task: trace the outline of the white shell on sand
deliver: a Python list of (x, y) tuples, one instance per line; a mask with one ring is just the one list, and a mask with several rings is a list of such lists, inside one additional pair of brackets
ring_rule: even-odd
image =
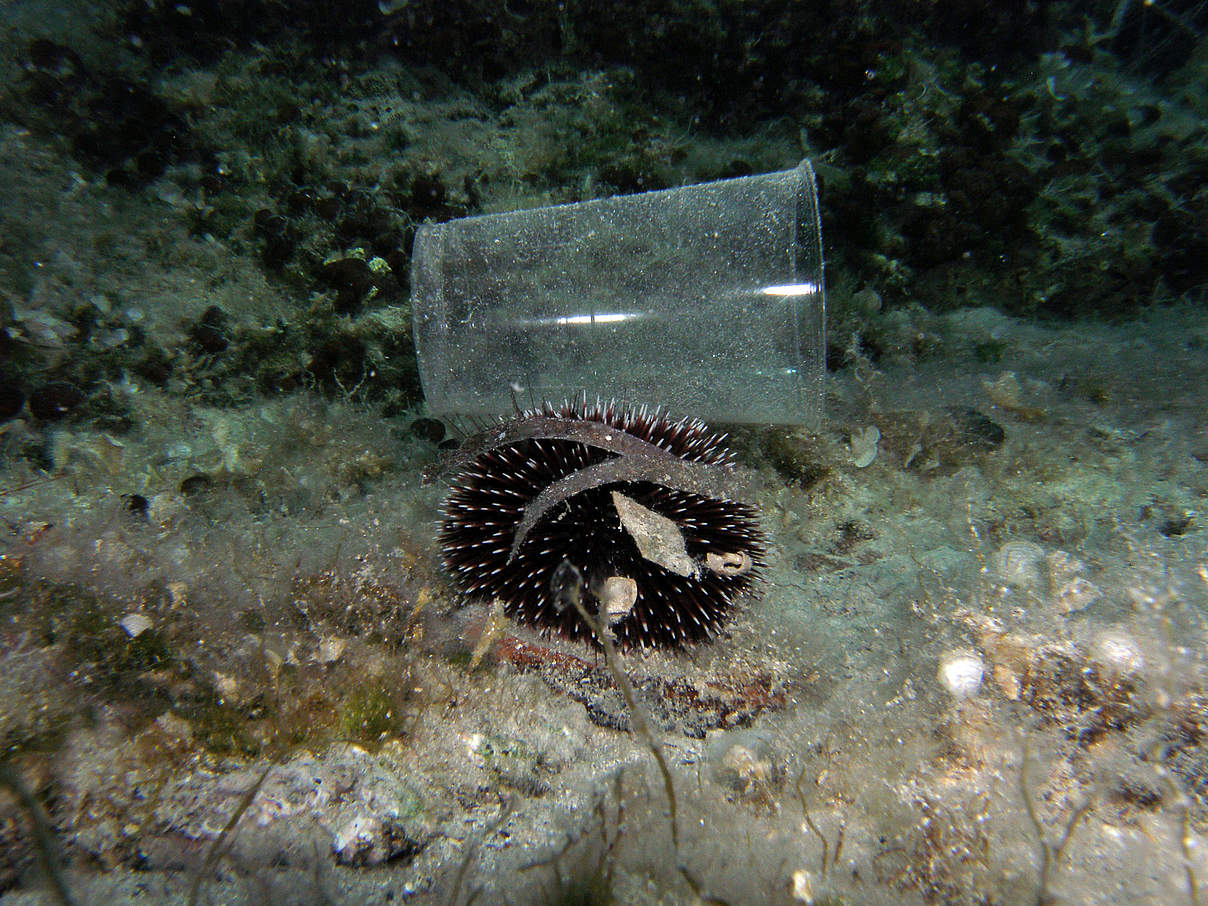
[(980, 688), (985, 670), (985, 664), (980, 655), (972, 651), (964, 650), (951, 652), (941, 659), (938, 671), (938, 678), (947, 691), (959, 701), (976, 695)]
[(992, 576), (1001, 583), (1027, 589), (1038, 589), (1044, 582), (1044, 564), (1046, 553), (1042, 546), (1028, 541), (1008, 541), (1001, 546), (992, 558), (990, 569)]

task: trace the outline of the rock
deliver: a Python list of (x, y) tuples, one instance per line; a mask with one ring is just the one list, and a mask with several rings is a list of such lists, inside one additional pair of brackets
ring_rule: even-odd
[(900, 411), (881, 413), (875, 419), (881, 433), (880, 448), (897, 457), (903, 467), (942, 474), (951, 474), (997, 450), (1005, 440), (1005, 432), (999, 425), (977, 410), (964, 407), (946, 407), (937, 411)]
[(1065, 551), (1057, 550), (1048, 555), (1046, 561), (1048, 566), (1051, 601), (1057, 612), (1064, 615), (1083, 610), (1102, 596), (1101, 590), (1084, 575), (1086, 568), (1082, 562)]
[(410, 432), (416, 437), (438, 444), (445, 439), (446, 431), (445, 425), (441, 421), (431, 418), (421, 417), (414, 420), (409, 427)]
[(84, 402), (84, 394), (72, 384), (64, 381), (58, 381), (45, 384), (36, 389), (29, 397), (29, 408), (32, 415), (41, 421), (57, 421), (69, 415)]
[[(317, 852), (328, 854), (338, 865), (371, 866), (417, 854), (433, 836), (425, 798), (385, 754), (374, 754), (353, 744), (336, 744), (320, 755), (304, 752), (281, 764), (188, 761), (188, 767), (165, 778), (160, 767), (139, 762), (136, 749), (149, 750), (153, 739), (132, 748), (118, 730), (79, 738), (72, 747), (71, 768), (63, 779), (63, 806), (71, 816), (73, 841), (104, 865), (133, 860), (150, 869), (195, 863), (241, 807), (245, 809), (225, 841), (231, 858), (264, 865), (308, 864)], [(149, 731), (164, 737), (180, 731), (157, 724)]]
[(644, 558), (680, 576), (689, 577), (696, 573), (696, 565), (686, 550), (684, 537), (678, 525), (672, 520), (613, 490), (611, 497), (622, 525), (634, 541)]
[(0, 370), (0, 423), (7, 421), (17, 416), (25, 406), (25, 395), (19, 379), (16, 375), (5, 370)]

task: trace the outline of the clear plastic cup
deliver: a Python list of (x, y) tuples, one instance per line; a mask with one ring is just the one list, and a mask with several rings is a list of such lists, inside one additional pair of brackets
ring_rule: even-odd
[(823, 264), (815, 176), (809, 161), (792, 170), (634, 195), (422, 225), (416, 236), (412, 261), (412, 305), (419, 370), (429, 410), (436, 415), (495, 415), (511, 411), (515, 402), (557, 402), (580, 395), (662, 406), (674, 413), (721, 423), (819, 425), (823, 410), (825, 363)]

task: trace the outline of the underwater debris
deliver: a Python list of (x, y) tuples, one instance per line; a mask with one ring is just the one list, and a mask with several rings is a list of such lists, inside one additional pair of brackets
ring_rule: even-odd
[(124, 615), (119, 621), (119, 624), (131, 638), (136, 638), (151, 628), (153, 624), (151, 618), (145, 614), (136, 612)]

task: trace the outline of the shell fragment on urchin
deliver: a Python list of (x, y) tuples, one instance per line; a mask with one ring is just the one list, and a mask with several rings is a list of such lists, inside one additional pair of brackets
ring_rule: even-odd
[(732, 612), (736, 597), (755, 587), (763, 563), (765, 541), (756, 507), (733, 498), (743, 485), (722, 436), (695, 419), (672, 420), (660, 410), (581, 400), (523, 411), (475, 437), (445, 501), (440, 540), (444, 562), (460, 591), (474, 597), (499, 599), (513, 620), (570, 638), (590, 638), (593, 634), (574, 603), (599, 617), (621, 647), (674, 646), (713, 638)]

